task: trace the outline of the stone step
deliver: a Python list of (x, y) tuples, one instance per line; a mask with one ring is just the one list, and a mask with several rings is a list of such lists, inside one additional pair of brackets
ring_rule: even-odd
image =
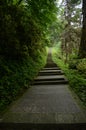
[(46, 67), (41, 70), (60, 70), (60, 68), (58, 67), (50, 67), (48, 68)]
[(48, 73), (46, 72), (50, 73), (54, 72), (58, 73), (59, 72), (63, 72), (60, 70), (42, 70), (39, 72)]
[(1, 126), (1, 130), (86, 130), (86, 123), (1, 123), (0, 126)]
[(65, 74), (61, 71), (57, 71), (59, 72), (39, 72), (40, 77), (41, 76), (54, 75), (61, 75)]
[(57, 67), (57, 65), (52, 63), (48, 63), (48, 65), (47, 63), (45, 67), (49, 67), (47, 68), (53, 67)]
[(51, 80), (43, 81), (39, 81), (41, 80), (37, 81), (33, 81), (35, 82), (32, 84), (36, 85), (56, 85), (63, 84), (67, 84), (69, 82), (66, 80), (57, 80), (49, 81)]
[[(57, 77), (59, 78), (38, 78), (33, 81), (50, 81), (61, 80), (65, 80), (64, 76), (63, 78), (61, 77)], [(45, 77), (45, 76), (44, 75), (44, 77)]]
[(47, 75), (49, 76), (45, 75), (47, 76), (38, 76), (34, 79), (37, 80), (47, 80), (60, 79), (65, 79), (67, 78), (63, 75)]

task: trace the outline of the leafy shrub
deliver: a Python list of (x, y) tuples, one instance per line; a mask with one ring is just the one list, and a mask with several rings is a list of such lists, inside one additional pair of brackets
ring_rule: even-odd
[[(31, 57), (30, 56), (23, 60), (24, 61), (18, 61), (20, 62), (13, 60), (6, 60), (5, 58), (1, 58), (0, 61), (0, 70), (1, 68), (0, 75), (0, 111), (1, 111), (7, 107), (5, 106), (8, 106), (16, 97), (17, 96), (23, 91), (28, 88), (29, 88), (30, 85), (33, 80), (38, 73), (41, 68), (45, 65), (46, 61), (46, 51), (44, 48), (44, 51), (39, 52), (38, 50), (38, 54), (35, 55), (34, 59)], [(37, 60), (34, 60), (35, 59)]]
[[(85, 77), (81, 74), (85, 72), (84, 71), (86, 72), (85, 70), (86, 64), (86, 59), (78, 60), (74, 60), (74, 62), (72, 61), (70, 62), (71, 66), (70, 68), (65, 64), (64, 63), (60, 58), (59, 60), (55, 53), (53, 53), (53, 59), (56, 64), (60, 67), (61, 67), (61, 68), (64, 72), (66, 76), (68, 79), (70, 87), (71, 87), (78, 96), (85, 106), (86, 106), (86, 78), (83, 78)], [(79, 71), (76, 69), (74, 69), (78, 67), (81, 67), (79, 68), (81, 72), (80, 74)], [(73, 62), (73, 66), (72, 64)], [(82, 67), (83, 65), (83, 69)], [(71, 68), (73, 69), (70, 69)]]
[(72, 69), (76, 69), (78, 67), (76, 67), (78, 63), (78, 59), (72, 59), (74, 60), (70, 60), (69, 63), (69, 68)]
[(75, 70), (66, 69), (68, 70), (64, 71), (69, 81), (70, 86), (75, 92), (82, 101), (84, 104), (85, 106), (86, 104), (86, 79), (85, 79), (80, 75), (79, 75), (78, 71), (73, 71)]
[(76, 66), (79, 71), (86, 74), (86, 58), (82, 59), (81, 59), (77, 65), (78, 66)]
[[(42, 30), (39, 25), (27, 12), (24, 7), (19, 6), (15, 5), (3, 5), (5, 6), (0, 6), (0, 17), (1, 15), (0, 24), (1, 24), (0, 29), (0, 54), (6, 57), (12, 59), (17, 59), (19, 60), (25, 58), (29, 55), (33, 58), (37, 49), (41, 50), (40, 49), (39, 47), (42, 46), (38, 43), (40, 42), (40, 44), (43, 36), (42, 33), (43, 33)], [(5, 2), (4, 4), (6, 4)]]

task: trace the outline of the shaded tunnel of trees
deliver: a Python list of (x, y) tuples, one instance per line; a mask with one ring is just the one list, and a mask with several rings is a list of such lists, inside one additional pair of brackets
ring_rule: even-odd
[[(55, 55), (64, 61), (64, 64), (68, 63), (70, 67), (74, 68), (78, 68), (81, 72), (86, 74), (86, 19), (86, 1), (84, 0), (83, 1), (82, 5), (84, 6), (82, 8), (81, 5), (81, 0), (64, 0), (60, 3), (59, 4), (59, 0), (0, 0), (0, 100), (1, 98), (0, 107), (0, 111), (1, 111), (9, 104), (14, 100), (15, 100), (17, 95), (22, 94), (29, 86), (29, 85), (37, 74), (41, 68), (45, 65), (47, 56), (47, 51), (46, 46), (55, 46), (55, 48), (59, 48), (59, 54)], [(80, 59), (80, 61), (77, 67), (77, 64)], [(86, 90), (84, 90), (84, 93), (86, 93)]]

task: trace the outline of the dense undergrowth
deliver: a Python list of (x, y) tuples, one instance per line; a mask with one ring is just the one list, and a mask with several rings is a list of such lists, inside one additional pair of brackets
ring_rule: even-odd
[(37, 1), (33, 0), (1, 0), (0, 3), (0, 112), (1, 112), (14, 100), (26, 90), (30, 85), (34, 78), (42, 67), (45, 65), (46, 60), (47, 52), (45, 48), (50, 42), (50, 34), (49, 29), (54, 20), (56, 20), (57, 15), (56, 11), (57, 11), (56, 3), (55, 5), (54, 1), (40, 0)]
[(23, 60), (19, 61), (14, 60), (10, 59), (9, 60), (4, 58), (0, 58), (0, 112), (2, 112), (11, 102), (15, 100), (17, 96), (18, 96), (22, 93), (28, 88), (30, 87), (30, 85), (34, 78), (38, 73), (41, 68), (45, 65), (46, 61), (47, 52), (46, 49), (43, 49), (42, 52), (38, 51), (38, 53), (37, 57), (32, 58), (31, 56), (30, 58), (30, 56)]
[(60, 65), (60, 67), (64, 72), (69, 81), (69, 84), (72, 89), (77, 94), (79, 98), (82, 102), (84, 105), (85, 107), (86, 105), (86, 68), (85, 70), (86, 64), (86, 59), (82, 59), (78, 60), (80, 59), (75, 60), (75, 63), (73, 60), (69, 63), (67, 63), (65, 64), (63, 60), (62, 60), (59, 52), (57, 48), (53, 48), (53, 60), (59, 67)]

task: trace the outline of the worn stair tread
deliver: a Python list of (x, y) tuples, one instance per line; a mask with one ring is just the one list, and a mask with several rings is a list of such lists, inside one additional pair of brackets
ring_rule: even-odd
[[(45, 118), (46, 117), (48, 118), (48, 116), (44, 115), (46, 116), (43, 115), (40, 116), (43, 117), (41, 116), (45, 117), (42, 119), (45, 119), (47, 120), (47, 122), (48, 123), (44, 123), (45, 120), (42, 120), (38, 123), (36, 119), (36, 122), (34, 123), (26, 123), (28, 122), (20, 123), (11, 123), (11, 126), (10, 123), (4, 123), (0, 124), (2, 130), (6, 130), (6, 128), (9, 130), (49, 130), (47, 129), (52, 130), (57, 130), (55, 129), (62, 130), (86, 130), (86, 124), (84, 123), (76, 123), (74, 122), (70, 124), (66, 123), (62, 122), (64, 123), (54, 123), (55, 121), (52, 123), (50, 121), (50, 124), (48, 120), (52, 120), (50, 119), (52, 118), (48, 119)], [(74, 118), (74, 115), (70, 114), (71, 119)], [(36, 115), (36, 117), (38, 120), (39, 116), (38, 118), (39, 115)], [(33, 115), (33, 120), (35, 120), (33, 114), (32, 117)], [(67, 118), (68, 119), (67, 117), (65, 122), (67, 122)], [(66, 115), (66, 117), (69, 116), (69, 115)], [(76, 116), (77, 118), (77, 115)]]
[(47, 73), (58, 72), (62, 72), (62, 70), (42, 70), (40, 72), (46, 73), (49, 72)]
[(52, 76), (38, 76), (36, 79), (35, 77), (35, 81), (43, 81), (52, 80), (50, 81), (57, 80), (67, 80), (65, 76), (61, 75), (63, 76), (59, 75), (61, 76), (57, 75), (58, 76), (54, 75), (54, 77)]
[(55, 85), (53, 84), (58, 84), (56, 85), (61, 84), (67, 84), (68, 82), (68, 80), (56, 80), (52, 81), (48, 80), (46, 81), (34, 81), (34, 85), (42, 85), (47, 84), (47, 85), (52, 84)]
[(43, 79), (45, 78), (41, 79), (35, 79), (35, 81), (51, 81), (60, 80), (64, 80), (66, 79), (62, 78), (58, 77), (60, 78), (47, 78)]
[(39, 72), (40, 77), (41, 76), (54, 75), (63, 75), (64, 73), (60, 71), (56, 72)]
[(46, 67), (41, 70), (59, 70), (61, 68), (57, 67), (52, 67), (48, 68), (50, 67)]
[(54, 80), (59, 79), (65, 79), (67, 78), (63, 75), (52, 75), (54, 76), (50, 75), (48, 76), (38, 76), (34, 79), (37, 80), (53, 80), (56, 79)]
[(57, 67), (57, 65), (49, 64), (48, 64), (44, 67)]

